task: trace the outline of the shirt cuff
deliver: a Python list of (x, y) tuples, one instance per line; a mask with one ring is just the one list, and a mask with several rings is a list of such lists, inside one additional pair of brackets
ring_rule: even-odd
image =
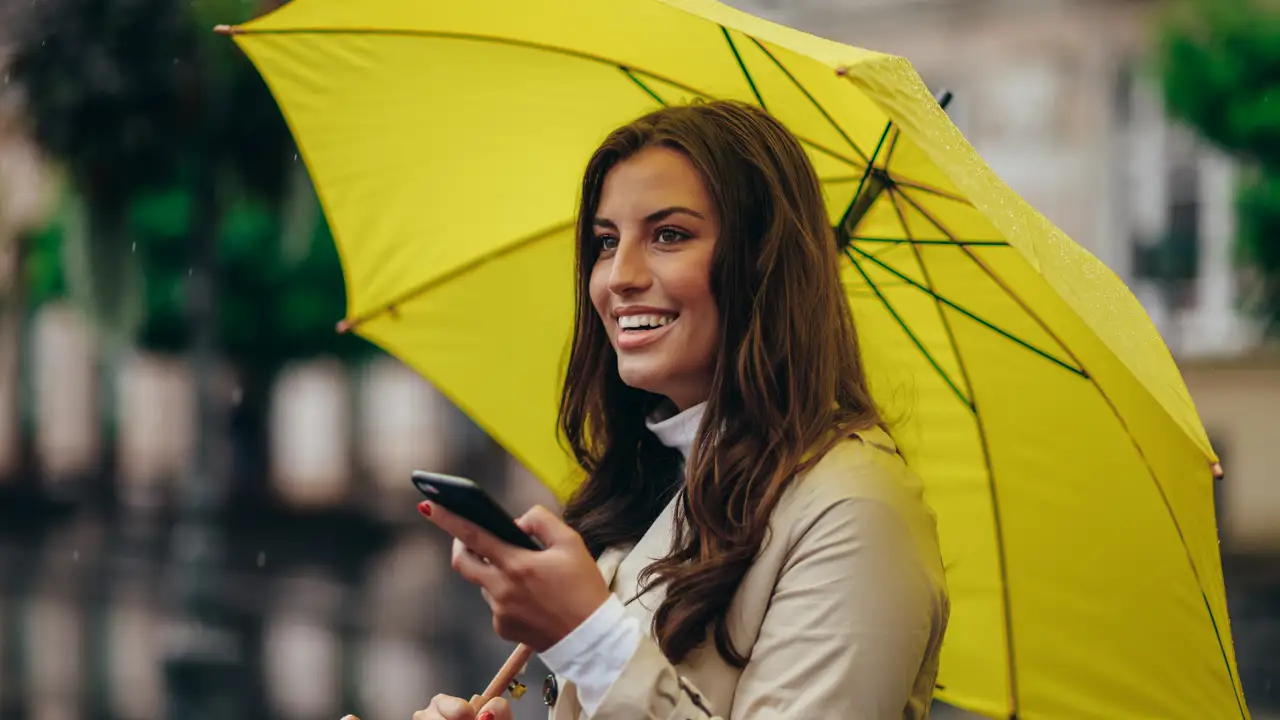
[(624, 604), (615, 596), (610, 595), (609, 599), (575, 629), (553, 646), (540, 654), (541, 659), (552, 672), (575, 685), (580, 705), (587, 716), (594, 714), (606, 692), (618, 677), (641, 641), (639, 621), (626, 615)]

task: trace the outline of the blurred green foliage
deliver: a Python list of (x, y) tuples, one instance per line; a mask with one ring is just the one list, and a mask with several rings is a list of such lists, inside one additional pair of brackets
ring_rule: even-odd
[(111, 337), (151, 349), (176, 352), (187, 349), (192, 335), (186, 307), (192, 267), (191, 239), (202, 230), (215, 232), (218, 346), (234, 364), (256, 375), (270, 375), (288, 361), (327, 353), (350, 357), (372, 349), (360, 339), (336, 335), (333, 324), (345, 314), (344, 284), (333, 241), (281, 114), (255, 69), (230, 40), (209, 31), (216, 22), (236, 23), (269, 10), (272, 4), (227, 0), (43, 0), (34, 5), (11, 64), (12, 78), (26, 89), (36, 140), (60, 164), (68, 181), (62, 204), (52, 223), (34, 238), (26, 266), (32, 303), (67, 297), (84, 307)]
[(1237, 201), (1239, 224), (1238, 245), (1241, 256), (1254, 269), (1257, 283), (1247, 294), (1248, 301), (1266, 322), (1269, 334), (1280, 335), (1280, 5), (1273, 0), (1184, 0), (1170, 9), (1158, 41), (1157, 60), (1163, 83), (1165, 103), (1171, 115), (1192, 125), (1203, 137), (1239, 158), (1244, 165)]
[[(216, 273), (219, 286), (218, 331), (220, 349), (233, 361), (269, 374), (289, 360), (327, 354), (353, 358), (370, 350), (368, 345), (357, 338), (335, 334), (335, 319), (343, 316), (345, 305), (343, 281), (334, 242), (319, 210), (303, 247), (285, 247), (282, 215), (263, 202), (245, 198), (228, 207), (220, 224)], [(143, 319), (133, 339), (139, 346), (163, 352), (180, 352), (187, 348), (191, 334), (185, 311), (186, 285), (190, 264), (185, 242), (190, 233), (192, 198), (185, 188), (175, 187), (141, 193), (132, 200), (126, 217), (132, 242), (129, 251), (141, 269), (138, 289)], [(34, 237), (27, 256), (28, 300), (33, 307), (51, 300), (71, 298), (64, 257), (71, 252), (67, 238), (75, 233), (73, 211), (65, 211)]]

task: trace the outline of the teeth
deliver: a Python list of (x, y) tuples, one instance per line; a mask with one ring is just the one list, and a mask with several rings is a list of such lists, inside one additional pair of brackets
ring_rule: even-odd
[(619, 328), (626, 329), (655, 328), (669, 324), (675, 317), (668, 315), (631, 315), (618, 317)]

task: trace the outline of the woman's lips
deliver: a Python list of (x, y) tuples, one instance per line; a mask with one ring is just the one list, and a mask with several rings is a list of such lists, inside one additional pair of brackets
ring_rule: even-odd
[(625, 330), (619, 329), (617, 340), (617, 346), (620, 351), (630, 351), (640, 349), (659, 341), (668, 334), (673, 326), (679, 321), (677, 317), (666, 324), (656, 328), (643, 330)]

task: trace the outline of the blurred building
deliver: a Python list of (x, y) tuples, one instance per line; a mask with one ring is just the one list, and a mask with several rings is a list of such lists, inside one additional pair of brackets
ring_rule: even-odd
[[(1041, 212), (1120, 275), (1139, 297), (1176, 356), (1228, 473), (1220, 492), (1224, 550), (1280, 554), (1280, 483), (1275, 482), (1280, 453), (1274, 430), (1280, 423), (1280, 357), (1258, 346), (1259, 330), (1238, 311), (1240, 274), (1233, 261), (1235, 164), (1165, 116), (1158, 83), (1146, 70), (1160, 3), (1132, 0), (730, 0), (742, 10), (831, 39), (908, 58), (933, 90), (950, 89), (955, 96), (948, 110), (955, 123), (999, 175)], [(1156, 277), (1150, 257), (1159, 243), (1184, 260), (1182, 274)]]

